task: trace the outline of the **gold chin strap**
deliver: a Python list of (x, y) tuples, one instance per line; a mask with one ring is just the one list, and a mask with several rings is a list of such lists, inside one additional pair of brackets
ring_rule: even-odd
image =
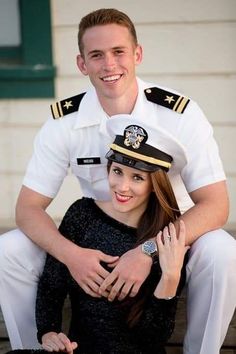
[(110, 147), (113, 150), (119, 152), (123, 154), (137, 159), (143, 161), (156, 165), (164, 167), (170, 169), (171, 165), (171, 163), (157, 159), (131, 151), (121, 147), (119, 145), (115, 144), (111, 144)]

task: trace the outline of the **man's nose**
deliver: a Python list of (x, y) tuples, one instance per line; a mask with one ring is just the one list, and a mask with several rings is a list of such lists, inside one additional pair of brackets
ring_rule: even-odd
[(116, 64), (114, 56), (111, 54), (109, 53), (105, 55), (104, 60), (104, 69), (109, 70), (114, 69), (114, 68)]

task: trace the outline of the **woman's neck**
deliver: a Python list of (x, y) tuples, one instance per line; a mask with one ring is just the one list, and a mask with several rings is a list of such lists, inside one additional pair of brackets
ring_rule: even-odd
[(137, 228), (142, 212), (141, 211), (137, 213), (137, 211), (124, 212), (124, 213), (115, 210), (111, 201), (97, 201), (96, 199), (95, 203), (104, 213), (116, 220), (128, 226), (132, 227)]

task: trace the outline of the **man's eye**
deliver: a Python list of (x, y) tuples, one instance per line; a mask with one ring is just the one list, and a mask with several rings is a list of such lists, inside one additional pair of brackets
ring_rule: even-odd
[(101, 54), (99, 53), (94, 53), (96, 54), (92, 54), (91, 57), (92, 58), (97, 58), (101, 57)]
[(115, 54), (119, 54), (118, 55), (125, 53), (124, 52), (123, 50), (117, 50), (116, 49)]

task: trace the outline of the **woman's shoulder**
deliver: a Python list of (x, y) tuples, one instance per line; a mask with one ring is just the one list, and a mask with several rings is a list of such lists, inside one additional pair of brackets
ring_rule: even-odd
[(71, 204), (67, 211), (76, 210), (76, 209), (79, 210), (86, 208), (86, 209), (89, 208), (93, 209), (95, 205), (95, 202), (93, 198), (83, 197), (82, 197)]
[(84, 197), (80, 199), (79, 199), (72, 203), (68, 209), (67, 210), (63, 218), (62, 222), (60, 226), (61, 227), (66, 224), (67, 225), (72, 223), (75, 224), (79, 223), (83, 224), (90, 220), (90, 216), (94, 214), (95, 206), (95, 204), (94, 199), (85, 197)]

